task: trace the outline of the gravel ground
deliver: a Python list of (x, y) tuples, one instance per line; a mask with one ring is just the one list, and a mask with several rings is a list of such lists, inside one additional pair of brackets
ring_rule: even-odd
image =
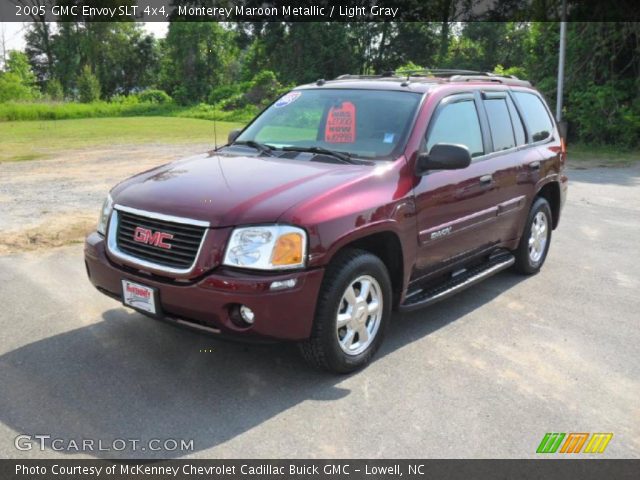
[(181, 157), (206, 151), (210, 147), (205, 144), (186, 145), (148, 145), (122, 146), (76, 151), (47, 160), (0, 163), (0, 253), (56, 246), (79, 241), (95, 224), (100, 206), (110, 188), (126, 177)]
[[(147, 450), (84, 452), (87, 457), (190, 457), (211, 458), (252, 457), (511, 458), (532, 457), (545, 432), (614, 432), (614, 437), (602, 458), (640, 458), (640, 366), (638, 317), (640, 277), (640, 166), (635, 168), (572, 170), (569, 197), (559, 229), (555, 231), (547, 263), (540, 274), (525, 279), (507, 271), (428, 309), (394, 317), (385, 342), (374, 363), (361, 372), (345, 377), (318, 373), (305, 367), (292, 347), (278, 345), (248, 346), (225, 342), (145, 318), (95, 291), (86, 278), (80, 245), (0, 256), (0, 458), (67, 457), (78, 453), (15, 449), (14, 440), (17, 434), (47, 434), (64, 440), (93, 439), (108, 445), (116, 438), (151, 439), (193, 439), (193, 450), (151, 452)], [(104, 157), (91, 173), (78, 163), (83, 180), (67, 180), (62, 162), (0, 165), (3, 179), (3, 222), (33, 220), (15, 197), (44, 209), (60, 201), (69, 212), (82, 197), (94, 218), (103, 193), (128, 167), (101, 173), (108, 160)], [(30, 164), (50, 184), (37, 186), (49, 201), (30, 200), (22, 190)], [(50, 188), (57, 177), (67, 182), (64, 188)], [(147, 166), (164, 161), (154, 157)]]

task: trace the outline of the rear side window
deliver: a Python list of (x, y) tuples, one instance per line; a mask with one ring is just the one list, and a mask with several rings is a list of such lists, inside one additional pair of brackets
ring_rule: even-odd
[(432, 127), (429, 132), (426, 144), (428, 152), (437, 143), (460, 144), (466, 146), (469, 150), (472, 157), (481, 156), (484, 152), (481, 130), (477, 110), (473, 100), (464, 100), (453, 103), (445, 104), (437, 114)]
[(553, 125), (546, 109), (539, 97), (530, 93), (520, 92), (513, 92), (520, 106), (524, 116), (525, 123), (527, 124), (530, 136), (530, 141), (535, 142), (549, 138), (553, 130)]
[(510, 97), (506, 98), (510, 115), (512, 122), (513, 127), (517, 146), (525, 145), (526, 141), (525, 131), (519, 114), (513, 102)]
[(499, 151), (509, 149), (515, 147), (515, 142), (514, 133), (506, 101), (504, 98), (491, 98), (484, 100), (484, 104), (488, 117), (494, 151)]

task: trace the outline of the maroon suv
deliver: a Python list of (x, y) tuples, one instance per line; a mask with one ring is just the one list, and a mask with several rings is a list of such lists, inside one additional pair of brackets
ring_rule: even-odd
[(379, 347), (393, 310), (411, 310), (432, 304), (510, 266), (527, 275), (537, 272), (544, 263), (566, 194), (565, 152), (556, 124), (541, 96), (525, 81), (487, 74), (453, 71), (429, 71), (366, 77), (346, 76), (299, 87), (281, 97), (242, 130), (230, 133), (229, 144), (212, 152), (173, 162), (134, 176), (113, 188), (103, 206), (97, 230), (86, 239), (85, 256), (89, 280), (102, 292), (143, 313), (218, 334), (239, 337), (297, 341), (304, 357), (318, 367), (344, 373), (365, 365)]

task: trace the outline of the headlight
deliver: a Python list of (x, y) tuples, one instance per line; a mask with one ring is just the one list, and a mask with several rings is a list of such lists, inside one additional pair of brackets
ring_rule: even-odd
[(223, 264), (230, 266), (264, 270), (273, 270), (303, 267), (306, 260), (306, 246), (307, 242), (306, 233), (303, 229), (297, 227), (282, 225), (274, 225), (272, 226), (261, 226), (236, 228), (232, 234), (224, 256)]
[(113, 208), (113, 203), (112, 199), (109, 194), (103, 203), (100, 213), (97, 229), (98, 233), (105, 235), (106, 233), (106, 229), (109, 218)]

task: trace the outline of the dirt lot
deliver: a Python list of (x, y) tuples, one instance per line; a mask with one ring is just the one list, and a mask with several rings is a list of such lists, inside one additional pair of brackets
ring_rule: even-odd
[(46, 160), (0, 163), (0, 254), (24, 250), (31, 250), (81, 241), (86, 233), (95, 227), (100, 206), (110, 188), (115, 184), (128, 176), (181, 157), (205, 151), (211, 146), (206, 144), (175, 145), (146, 145), (122, 146), (72, 151)]

